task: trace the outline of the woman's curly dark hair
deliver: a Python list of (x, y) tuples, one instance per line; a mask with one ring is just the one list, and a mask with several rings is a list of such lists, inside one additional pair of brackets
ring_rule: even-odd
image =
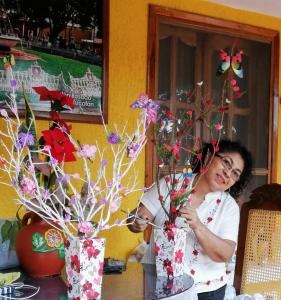
[[(238, 181), (230, 188), (229, 193), (233, 198), (237, 198), (243, 191), (251, 179), (252, 175), (252, 171), (253, 161), (251, 153), (245, 147), (240, 144), (240, 142), (227, 140), (220, 140), (217, 153), (239, 153), (244, 162), (244, 168), (242, 172)], [(208, 153), (213, 154), (215, 149), (211, 143), (206, 143), (203, 148), (201, 161), (204, 162), (206, 157)], [(197, 163), (193, 171), (194, 173), (198, 173), (201, 165)]]

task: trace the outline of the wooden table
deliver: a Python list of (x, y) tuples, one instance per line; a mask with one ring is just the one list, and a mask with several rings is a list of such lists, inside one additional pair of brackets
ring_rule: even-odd
[[(106, 274), (103, 276), (102, 293), (102, 300), (136, 300), (143, 299), (147, 300), (158, 299), (176, 299), (180, 300), (184, 299), (193, 300), (197, 300), (197, 296), (193, 284), (193, 279), (188, 275), (186, 275), (169, 280), (163, 277), (156, 277), (155, 266), (151, 265), (143, 265), (139, 263), (128, 263), (126, 271), (121, 274)], [(67, 292), (65, 284), (59, 275), (55, 277), (35, 278), (26, 277), (23, 279), (24, 283), (36, 286), (40, 286), (40, 292), (36, 295), (34, 299), (39, 300), (67, 300)]]

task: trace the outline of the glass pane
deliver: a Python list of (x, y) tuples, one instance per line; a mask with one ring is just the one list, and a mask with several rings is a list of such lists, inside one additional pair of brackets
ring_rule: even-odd
[(177, 101), (187, 103), (191, 103), (191, 100), (189, 96), (192, 92), (194, 88), (194, 74), (195, 52), (195, 47), (192, 47), (186, 44), (179, 39), (178, 38), (177, 49), (177, 58), (176, 85), (176, 89)]
[[(194, 132), (194, 128), (192, 125), (193, 123), (194, 125), (194, 113), (193, 111), (192, 118), (192, 124), (189, 126), (188, 126), (181, 139), (182, 147), (183, 149), (180, 150), (180, 156), (181, 158), (179, 164), (181, 166), (187, 165), (188, 159), (190, 158), (186, 150), (184, 149), (193, 147), (194, 145), (194, 138), (195, 134)], [(182, 119), (187, 110), (183, 109), (178, 109), (176, 113), (176, 118), (178, 119)]]
[(257, 112), (256, 108), (253, 107), (250, 116), (243, 116), (235, 115), (233, 121), (233, 129), (235, 129), (235, 134), (233, 134), (233, 139), (238, 140), (249, 149), (252, 154), (254, 158), (254, 168), (268, 168), (268, 148), (267, 141), (268, 129), (263, 125), (268, 123), (268, 114), (265, 113), (264, 115), (260, 114), (258, 117), (259, 121), (257, 122), (255, 121)]
[(159, 42), (159, 70), (158, 75), (159, 73), (158, 80), (158, 99), (164, 101), (170, 99), (170, 80), (171, 82), (170, 75), (170, 59), (171, 55), (170, 52), (171, 38), (169, 37), (167, 38), (161, 39)]
[(242, 205), (242, 204), (249, 201), (250, 200), (249, 198), (251, 194), (252, 191), (256, 188), (265, 184), (267, 184), (268, 178), (266, 175), (260, 176), (262, 175), (257, 175), (255, 176), (254, 176), (244, 192), (243, 193), (237, 200), (238, 203), (241, 207)]

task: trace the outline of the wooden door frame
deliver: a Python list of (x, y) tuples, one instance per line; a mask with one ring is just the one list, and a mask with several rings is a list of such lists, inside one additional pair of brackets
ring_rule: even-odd
[[(149, 12), (148, 40), (147, 73), (147, 88), (149, 96), (153, 99), (157, 99), (156, 91), (158, 90), (156, 78), (158, 78), (158, 68), (159, 24), (162, 22), (169, 24), (184, 26), (185, 24), (189, 28), (204, 30), (210, 32), (231, 35), (231, 36), (255, 40), (271, 44), (270, 84), (269, 114), (268, 161), (268, 165), (271, 171), (268, 177), (268, 183), (277, 182), (277, 170), (278, 122), (279, 88), (279, 32), (275, 30), (267, 29), (237, 22), (224, 20), (203, 15), (192, 13), (155, 5), (149, 5)], [(150, 186), (154, 180), (155, 176), (155, 171), (154, 167), (156, 158), (153, 136), (154, 127), (149, 129), (148, 136), (150, 137), (146, 146), (145, 165), (145, 182), (146, 186)]]

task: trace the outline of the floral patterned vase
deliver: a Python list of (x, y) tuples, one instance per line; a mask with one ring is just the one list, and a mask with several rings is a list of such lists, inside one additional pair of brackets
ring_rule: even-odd
[(157, 276), (174, 277), (180, 276), (184, 274), (184, 262), (186, 242), (186, 232), (184, 229), (174, 228), (170, 228), (166, 229), (154, 229), (155, 254), (156, 260), (156, 268)]
[(101, 291), (103, 271), (104, 254), (105, 246), (105, 239), (101, 238), (87, 239), (74, 238), (76, 239), (66, 240), (65, 243), (66, 275), (67, 275), (68, 299), (73, 300), (98, 300), (101, 296)]

